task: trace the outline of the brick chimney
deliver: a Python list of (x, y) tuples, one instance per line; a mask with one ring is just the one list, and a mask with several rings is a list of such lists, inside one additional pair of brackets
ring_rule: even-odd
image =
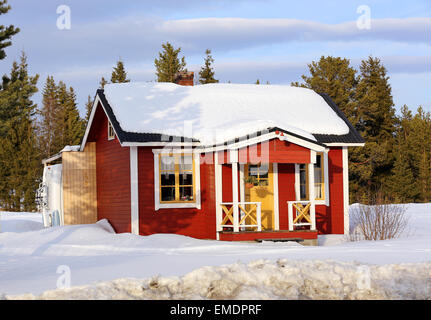
[(175, 83), (179, 85), (188, 86), (193, 86), (194, 84), (194, 72), (192, 71), (182, 71), (178, 73), (177, 72), (175, 79)]

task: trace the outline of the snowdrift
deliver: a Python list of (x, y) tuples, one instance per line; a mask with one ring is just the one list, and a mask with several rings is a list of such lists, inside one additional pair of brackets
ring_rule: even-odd
[(203, 267), (180, 277), (153, 277), (142, 280), (136, 279), (121, 279), (84, 286), (61, 290), (47, 291), (38, 296), (32, 294), (11, 296), (3, 296), (4, 299), (431, 299), (431, 263), (401, 264), (378, 266), (368, 265), (350, 262), (320, 261), (290, 261), (282, 259), (275, 262), (267, 260), (258, 260), (248, 264), (240, 263), (216, 267)]

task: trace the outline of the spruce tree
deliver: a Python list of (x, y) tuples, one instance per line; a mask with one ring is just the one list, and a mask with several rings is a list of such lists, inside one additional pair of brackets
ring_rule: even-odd
[(130, 79), (127, 79), (127, 74), (124, 67), (124, 63), (120, 59), (117, 63), (116, 67), (113, 69), (111, 77), (111, 83), (123, 83), (130, 82)]
[(39, 128), (41, 145), (44, 152), (43, 155), (45, 158), (57, 153), (64, 148), (65, 145), (74, 145), (79, 144), (84, 133), (85, 127), (85, 120), (81, 119), (78, 111), (75, 92), (71, 86), (68, 90), (65, 83), (61, 81), (57, 85), (51, 75), (46, 82), (43, 94), (43, 104), (39, 113), (41, 117)]
[(398, 150), (395, 163), (390, 176), (386, 179), (388, 180), (384, 183), (390, 188), (386, 192), (393, 201), (400, 203), (405, 203), (413, 201), (417, 198), (419, 192), (408, 157), (402, 145), (397, 147)]
[(168, 42), (162, 45), (163, 51), (159, 53), (159, 59), (155, 59), (154, 64), (155, 62), (157, 81), (160, 82), (175, 82), (175, 77), (178, 72), (185, 71), (186, 62), (183, 56), (180, 60), (178, 56), (181, 51), (181, 48), (176, 49)]
[(76, 96), (74, 91), (72, 87), (67, 90), (66, 84), (60, 81), (58, 87), (58, 93), (59, 103), (61, 110), (62, 117), (59, 128), (61, 133), (60, 134), (61, 139), (59, 139), (60, 144), (57, 148), (58, 152), (66, 145), (75, 145), (79, 144), (83, 135), (84, 129), (84, 121), (80, 117), (76, 102)]
[[(0, 25), (0, 60), (4, 59), (6, 56), (5, 49), (13, 43), (10, 40), (12, 36), (16, 35), (20, 30), (19, 28), (16, 28), (12, 25), (7, 26), (3, 25)], [(7, 0), (0, 0), (0, 15), (5, 14), (11, 9), (11, 6), (7, 4)]]
[(322, 56), (318, 62), (313, 61), (308, 67), (311, 76), (302, 75), (303, 83), (294, 82), (290, 85), (309, 88), (319, 93), (327, 93), (336, 104), (347, 117), (354, 126), (357, 122), (357, 105), (355, 99), (355, 92), (357, 81), (356, 70), (350, 66), (350, 60), (338, 57), (326, 56)]
[(93, 104), (93, 100), (92, 100), (90, 95), (88, 95), (87, 101), (85, 107), (86, 105), (86, 113), (85, 120), (87, 123), (89, 119), (91, 114)]
[(362, 61), (360, 68), (360, 75), (356, 90), (357, 110), (356, 114), (357, 118), (356, 127), (366, 141), (365, 148), (352, 148), (350, 159), (352, 163), (361, 162), (360, 160), (365, 158), (366, 162), (358, 166), (354, 166), (351, 175), (356, 177), (356, 181), (364, 192), (371, 193), (381, 189), (384, 185), (384, 180), (390, 175), (395, 159), (392, 153), (394, 142), (394, 133), (397, 120), (395, 116), (395, 111), (389, 81), (386, 70), (379, 59), (371, 57)]
[(206, 52), (206, 56), (204, 64), (199, 73), (200, 78), (199, 79), (199, 83), (203, 84), (214, 83), (218, 83), (219, 81), (214, 78), (215, 74), (215, 73), (212, 67), (212, 62), (213, 64), (214, 60), (211, 55), (211, 50), (207, 48)]
[(104, 89), (104, 86), (109, 83), (108, 82), (104, 77), (102, 77), (99, 83), (100, 88), (103, 89)]
[(10, 75), (3, 77), (2, 89), (0, 91), (0, 124), (2, 133), (0, 137), (0, 161), (1, 165), (0, 173), (1, 177), (0, 182), (0, 206), (9, 211), (32, 210), (35, 208), (34, 198), (37, 187), (40, 180), (41, 168), (40, 162), (41, 158), (39, 149), (37, 144), (34, 120), (36, 105), (31, 99), (33, 95), (37, 92), (37, 87), (38, 75), (34, 76), (28, 76), (28, 68), (25, 54), (22, 53), (19, 64), (14, 61)]
[(59, 121), (59, 108), (57, 92), (57, 86), (52, 76), (48, 76), (42, 93), (42, 106), (40, 110), (38, 110), (41, 120), (39, 126), (40, 144), (41, 142), (43, 157), (50, 157), (53, 153), (52, 148), (55, 142), (58, 132), (56, 132), (56, 125)]

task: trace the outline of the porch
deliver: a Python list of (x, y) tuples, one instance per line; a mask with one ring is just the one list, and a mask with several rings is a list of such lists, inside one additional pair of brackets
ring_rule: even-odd
[[(315, 176), (317, 152), (321, 153), (319, 160), (322, 167), (326, 149), (313, 147), (313, 149), (297, 146), (287, 146), (295, 152), (288, 153), (282, 148), (287, 148), (282, 142), (275, 139), (278, 145), (265, 152), (260, 146), (259, 159), (251, 159), (248, 148), (245, 153), (240, 149), (216, 153), (215, 160), (216, 214), (217, 239), (229, 241), (258, 241), (267, 240), (281, 241), (288, 239), (299, 242), (311, 240), (317, 243), (316, 212), (316, 195), (321, 191), (316, 189)], [(285, 178), (280, 184), (278, 179), (287, 176), (285, 172), (279, 175), (279, 167), (286, 168), (287, 164), (290, 170), (288, 183)], [(301, 173), (301, 180), (306, 174), (307, 184), (301, 184), (299, 177), (299, 168), (303, 169)], [(318, 174), (321, 181), (324, 173), (323, 169)], [(275, 153), (271, 150), (278, 148)], [(289, 188), (289, 193), (284, 189)]]
[[(289, 230), (277, 230), (274, 228), (262, 228), (262, 202), (240, 202), (236, 203), (230, 202), (224, 202), (220, 204), (223, 212), (223, 219), (218, 229), (218, 234), (219, 240), (226, 241), (256, 241), (260, 242), (264, 240), (273, 241), (281, 241), (289, 239), (300, 243), (306, 240), (317, 240), (318, 233), (315, 226), (315, 214), (313, 214), (312, 205), (315, 205), (310, 201), (288, 201), (288, 212)], [(318, 243), (311, 242), (313, 245)]]

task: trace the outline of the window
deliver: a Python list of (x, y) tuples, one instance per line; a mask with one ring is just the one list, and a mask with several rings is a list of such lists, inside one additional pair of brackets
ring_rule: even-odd
[(249, 177), (253, 177), (253, 185), (256, 186), (268, 186), (268, 164), (261, 164), (257, 165), (249, 165)]
[(159, 154), (159, 176), (160, 186), (159, 195), (160, 203), (195, 203), (195, 198), (194, 168), (193, 155), (191, 154)]
[(108, 140), (111, 140), (115, 138), (115, 133), (112, 125), (110, 121), (108, 119)]
[[(325, 200), (325, 192), (324, 169), (324, 158), (323, 153), (317, 153), (316, 158), (316, 162), (314, 165), (314, 175), (315, 187), (314, 191), (316, 200)], [(304, 164), (299, 164), (299, 184), (300, 200), (309, 200), (308, 187), (308, 166)]]

